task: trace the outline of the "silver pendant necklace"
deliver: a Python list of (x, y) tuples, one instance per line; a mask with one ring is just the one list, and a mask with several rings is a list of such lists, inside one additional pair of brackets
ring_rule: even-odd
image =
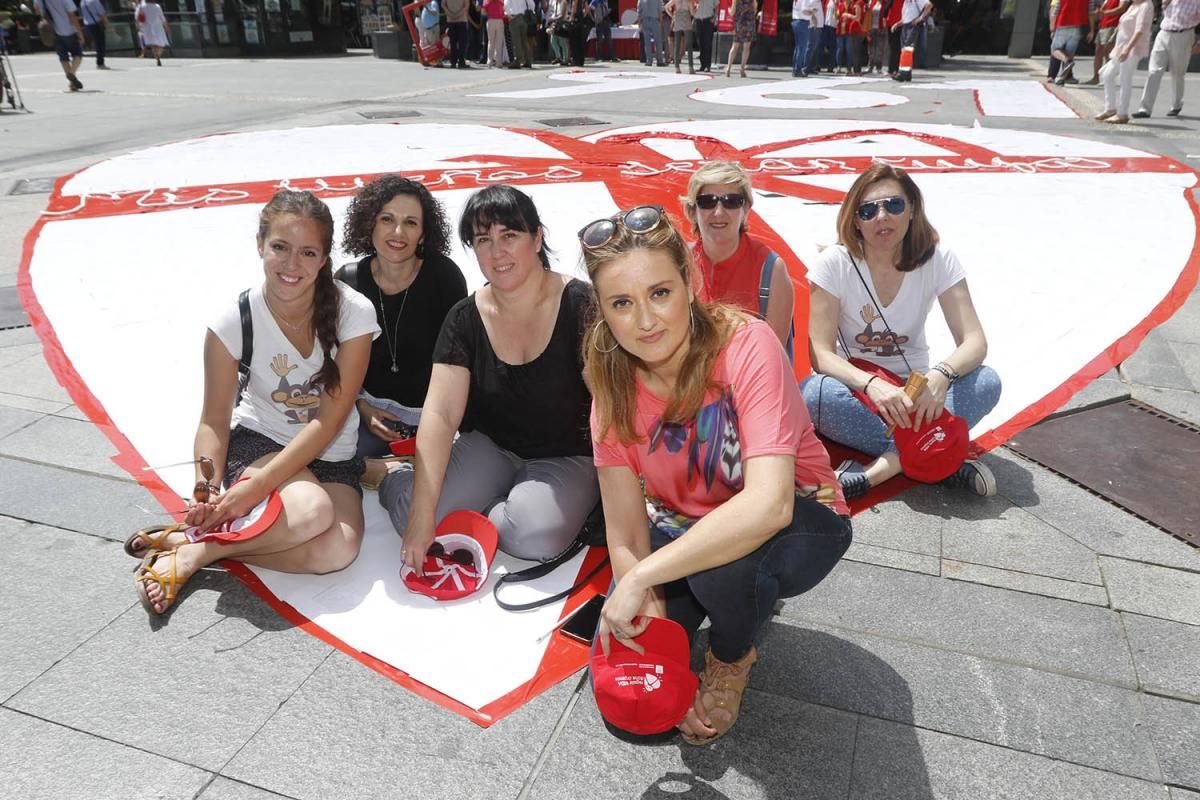
[(399, 340), (398, 335), (398, 328), (407, 300), (409, 289), (405, 289), (397, 316), (392, 330), (390, 333), (383, 300), (383, 292), (380, 288), (378, 300), (381, 318), (383, 322), (383, 331), (391, 362), (390, 369), (391, 373), (399, 373), (397, 362)]
[(265, 302), (269, 310), (277, 320), (284, 323), (295, 335), (299, 335), (302, 326), (307, 319), (307, 313), (300, 323), (292, 323), (276, 310), (272, 306), (264, 290), (263, 297)]

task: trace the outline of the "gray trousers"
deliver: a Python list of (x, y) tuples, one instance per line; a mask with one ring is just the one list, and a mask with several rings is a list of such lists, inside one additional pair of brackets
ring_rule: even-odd
[(1184, 93), (1184, 81), (1195, 37), (1194, 28), (1179, 32), (1160, 30), (1155, 38), (1149, 58), (1149, 71), (1138, 109), (1147, 113), (1152, 112), (1164, 72), (1169, 71), (1172, 78), (1174, 95), (1171, 109), (1182, 109)]
[[(600, 498), (595, 468), (591, 456), (572, 456), (534, 459), (524, 459), (498, 446), (487, 436), (477, 431), (461, 434), (453, 445), (436, 514), (437, 522), (454, 510), (467, 509), (486, 514), (498, 530), (500, 550), (524, 560), (545, 561), (560, 553), (575, 539), (588, 515)], [(404, 534), (410, 510), (414, 473), (412, 465), (403, 465), (402, 469), (392, 472), (379, 484), (379, 499), (398, 533)]]

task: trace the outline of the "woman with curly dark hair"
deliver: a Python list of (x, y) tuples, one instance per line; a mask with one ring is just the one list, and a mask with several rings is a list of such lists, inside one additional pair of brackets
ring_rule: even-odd
[[(361, 420), (358, 455), (368, 457), (388, 454), (388, 443), (403, 437), (396, 429), (402, 421), (395, 404), (414, 409), (422, 405), (429, 386), (434, 346), (447, 311), (466, 295), (466, 282), (458, 266), (449, 257), (449, 228), (442, 206), (421, 183), (395, 175), (385, 175), (367, 184), (350, 203), (344, 225), (344, 251), (362, 257), (357, 263), (343, 266), (335, 276), (365, 296), (374, 305), (382, 334), (374, 343), (358, 409)], [(374, 477), (371, 462), (366, 477), (369, 485), (383, 474)]]

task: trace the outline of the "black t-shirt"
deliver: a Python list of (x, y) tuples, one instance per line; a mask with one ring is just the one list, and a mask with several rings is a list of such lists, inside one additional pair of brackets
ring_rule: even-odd
[(471, 374), (468, 401), (461, 431), (478, 430), (492, 439), (497, 445), (524, 458), (592, 455), (589, 422), (591, 396), (582, 378), (581, 342), (592, 311), (590, 286), (580, 280), (571, 280), (564, 288), (553, 333), (545, 350), (531, 362), (517, 366), (500, 361), (494, 352), (473, 295), (457, 303), (447, 315), (433, 354), (433, 362), (468, 368)]
[[(359, 261), (354, 288), (370, 300), (374, 307), (381, 332), (373, 343), (363, 388), (374, 397), (391, 399), (403, 405), (418, 408), (422, 406), (429, 386), (434, 350), (443, 321), (449, 309), (466, 296), (466, 281), (454, 261), (440, 254), (425, 256), (415, 279), (407, 290), (393, 295), (382, 294), (372, 275), (369, 256)], [(334, 276), (344, 281), (347, 267), (343, 266)], [(392, 352), (398, 371), (392, 372)]]

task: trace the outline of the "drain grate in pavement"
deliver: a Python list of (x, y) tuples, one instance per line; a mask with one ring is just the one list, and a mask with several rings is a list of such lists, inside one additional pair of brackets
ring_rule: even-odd
[(37, 178), (22, 179), (16, 182), (8, 194), (12, 195), (43, 194), (49, 194), (53, 189), (57, 177), (41, 177)]
[(1098, 407), (1044, 422), (1017, 435), (1008, 447), (1185, 541), (1200, 547), (1200, 492), (1196, 490), (1200, 467), (1200, 428), (1133, 400)]
[(583, 126), (607, 124), (603, 121), (598, 120), (588, 117), (567, 117), (565, 118), (558, 118), (535, 120), (539, 123), (551, 127), (560, 127)]
[(375, 120), (387, 119), (408, 118), (421, 116), (421, 112), (407, 109), (398, 109), (396, 110), (382, 110), (360, 111), (359, 114), (365, 118)]
[(27, 327), (30, 323), (28, 318), (20, 302), (16, 287), (0, 288), (0, 330), (15, 328)]

